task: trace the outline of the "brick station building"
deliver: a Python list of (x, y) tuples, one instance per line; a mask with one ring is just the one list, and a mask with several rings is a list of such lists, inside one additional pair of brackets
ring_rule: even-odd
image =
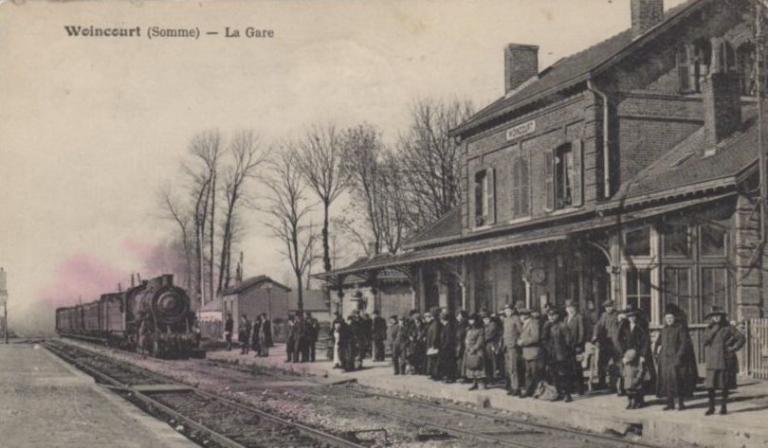
[(504, 50), (505, 94), (452, 131), (463, 147), (461, 205), (410, 240), (399, 255), (381, 255), (334, 272), (338, 281), (348, 275), (364, 275), (373, 280), (381, 269), (400, 269), (412, 279), (413, 307), (423, 310), (437, 305), (470, 310), (497, 310), (507, 302), (522, 300), (536, 310), (546, 303), (561, 305), (567, 299), (576, 299), (583, 309), (589, 299), (598, 304), (611, 297), (622, 307), (636, 304), (655, 327), (661, 323), (665, 304), (674, 303), (686, 312), (694, 330), (702, 328), (703, 317), (712, 304), (724, 307), (733, 320), (762, 317), (766, 307), (759, 230), (755, 54), (749, 0), (692, 0), (664, 12), (663, 0), (631, 0), (632, 28), (540, 70), (537, 46), (512, 44)]

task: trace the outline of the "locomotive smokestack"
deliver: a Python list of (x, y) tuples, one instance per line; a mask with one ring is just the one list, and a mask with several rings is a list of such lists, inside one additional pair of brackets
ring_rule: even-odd
[(133, 273), (131, 275), (131, 287), (134, 287), (135, 285), (135, 277)]

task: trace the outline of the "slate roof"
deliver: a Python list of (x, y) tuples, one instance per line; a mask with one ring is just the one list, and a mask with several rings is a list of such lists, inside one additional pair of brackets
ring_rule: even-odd
[(637, 202), (638, 199), (668, 199), (677, 195), (710, 189), (717, 189), (735, 185), (742, 173), (757, 162), (758, 125), (754, 108), (743, 108), (743, 128), (718, 144), (714, 155), (706, 157), (704, 152), (712, 147), (705, 142), (705, 127), (700, 128), (649, 166), (621, 186), (611, 202), (602, 208), (609, 208), (619, 203)]
[(455, 237), (461, 234), (462, 229), (461, 216), (461, 208), (458, 206), (448, 212), (433, 224), (428, 226), (420, 232), (407, 240), (404, 244), (405, 248), (417, 247), (441, 242)]
[(250, 277), (244, 280), (240, 283), (223, 291), (222, 292), (222, 296), (230, 295), (239, 293), (246, 290), (259, 285), (265, 282), (270, 282), (274, 285), (281, 288), (285, 289), (286, 291), (290, 291), (290, 288), (280, 283), (275, 281), (268, 276), (264, 275), (260, 275), (258, 276)]
[(673, 20), (693, 11), (695, 6), (703, 4), (711, 0), (690, 0), (666, 11), (664, 21), (639, 38), (633, 39), (631, 30), (626, 30), (575, 54), (562, 58), (540, 72), (537, 79), (523, 85), (516, 91), (497, 100), (479, 111), (452, 131), (452, 135), (462, 135), (490, 121), (511, 113), (518, 109), (531, 104), (551, 94), (570, 88), (591, 78), (594, 73), (610, 62), (615, 60), (625, 51), (648, 40), (651, 36), (672, 24)]
[(459, 242), (436, 247), (415, 250), (396, 255), (385, 255), (363, 260), (341, 269), (336, 270), (332, 274), (353, 274), (365, 271), (389, 268), (396, 266), (440, 259), (447, 259), (469, 255), (542, 244), (564, 240), (574, 234), (604, 229), (655, 216), (715, 201), (733, 193), (684, 201), (631, 211), (623, 211), (619, 214), (598, 215), (588, 219), (567, 223), (534, 227), (500, 236)]

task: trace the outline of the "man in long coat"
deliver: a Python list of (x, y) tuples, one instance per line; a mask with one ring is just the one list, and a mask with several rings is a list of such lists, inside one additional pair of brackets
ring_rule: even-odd
[(487, 381), (493, 383), (498, 369), (498, 354), (501, 348), (501, 334), (502, 330), (499, 323), (490, 314), (482, 313), (481, 316), (483, 320), (484, 327), (485, 347), (485, 361)]
[(525, 372), (524, 376), (525, 384), (521, 398), (529, 397), (533, 395), (541, 378), (543, 370), (543, 354), (540, 347), (541, 342), (540, 331), (540, 324), (538, 319), (532, 317), (530, 310), (522, 308), (517, 310), (522, 319), (522, 325), (520, 334), (517, 342), (521, 349), (521, 354), (525, 364)]
[(296, 324), (293, 315), (289, 315), (286, 325), (286, 354), (287, 358), (285, 362), (297, 362), (298, 360), (294, 358), (294, 347), (296, 343)]
[(462, 310), (456, 314), (456, 319), (454, 327), (455, 350), (456, 364), (456, 376), (464, 382), (465, 382), (464, 368), (463, 361), (465, 349), (465, 339), (468, 326), (467, 319), (467, 315), (466, 311)]
[(440, 322), (434, 316), (433, 312), (423, 314), (426, 325), (425, 344), (426, 342), (426, 363), (427, 361), (426, 373), (431, 379), (435, 380), (439, 379), (438, 370), (438, 361), (441, 339), (441, 332), (442, 330)]
[(319, 335), (319, 330), (320, 328), (319, 321), (312, 316), (308, 310), (305, 314), (305, 322), (306, 344), (304, 348), (304, 355), (307, 361), (312, 362), (316, 362), (316, 346)]
[(609, 380), (609, 387), (612, 392), (616, 392), (618, 385), (620, 365), (623, 354), (615, 342), (619, 340), (619, 323), (618, 314), (612, 300), (608, 300), (603, 303), (604, 311), (594, 327), (592, 335), (592, 342), (598, 344), (599, 353), (598, 362), (598, 366), (600, 386), (604, 386), (606, 375)]
[(455, 323), (447, 310), (443, 310), (440, 314), (440, 326), (441, 324), (439, 351), (438, 356), (438, 378), (448, 383), (453, 383), (456, 379), (456, 346)]
[(566, 326), (561, 320), (560, 313), (557, 309), (553, 308), (548, 313), (549, 322), (543, 335), (543, 338), (547, 348), (547, 363), (554, 380), (558, 394), (558, 398), (563, 398), (565, 402), (572, 402), (571, 394), (573, 382), (573, 375), (574, 357), (570, 340), (569, 331)]
[(390, 322), (386, 329), (387, 338), (387, 342), (390, 348), (392, 359), (392, 363), (395, 375), (400, 375), (404, 369), (404, 363), (402, 358), (403, 344), (404, 340), (402, 337), (403, 332), (397, 315), (390, 316)]
[(248, 354), (250, 347), (250, 341), (251, 337), (252, 325), (246, 314), (242, 314), (239, 329), (238, 339), (241, 344), (241, 354)]
[(582, 366), (577, 357), (583, 354), (586, 340), (586, 327), (585, 320), (582, 314), (578, 312), (575, 301), (569, 299), (565, 301), (566, 316), (563, 322), (567, 330), (568, 338), (568, 343), (570, 347), (570, 353), (572, 366), (570, 370), (571, 380), (575, 390), (578, 394), (583, 395), (584, 391), (584, 382)]
[(381, 316), (379, 311), (375, 310), (373, 314), (374, 315), (372, 323), (373, 328), (372, 332), (373, 342), (373, 357), (375, 361), (385, 361), (385, 341), (387, 337), (387, 321)]
[(720, 412), (721, 416), (727, 414), (727, 403), (729, 392), (737, 387), (736, 376), (738, 372), (738, 361), (735, 353), (747, 343), (745, 337), (733, 326), (727, 321), (725, 312), (720, 307), (712, 307), (712, 311), (704, 317), (712, 320), (706, 331), (704, 337), (705, 354), (707, 371), (704, 386), (708, 391), (708, 409), (704, 415), (712, 415), (715, 411), (715, 395), (717, 390), (721, 390), (722, 398)]
[(657, 396), (666, 398), (666, 405), (662, 410), (671, 410), (675, 408), (675, 399), (678, 399), (678, 410), (685, 410), (684, 400), (685, 394), (684, 390), (686, 386), (695, 385), (696, 378), (683, 378), (682, 371), (682, 365), (689, 347), (687, 331), (680, 322), (676, 321), (674, 313), (665, 313), (665, 323), (654, 345), (654, 352), (658, 352)]
[(227, 313), (227, 318), (225, 322), (225, 339), (227, 346), (227, 351), (231, 351), (232, 345), (232, 341), (234, 322), (231, 313)]
[(503, 350), (505, 358), (506, 384), (507, 395), (521, 395), (524, 382), (523, 378), (524, 372), (524, 365), (521, 355), (521, 349), (518, 342), (522, 328), (522, 322), (517, 311), (513, 309), (511, 305), (507, 304), (504, 309), (505, 316), (502, 321), (503, 331), (502, 338)]

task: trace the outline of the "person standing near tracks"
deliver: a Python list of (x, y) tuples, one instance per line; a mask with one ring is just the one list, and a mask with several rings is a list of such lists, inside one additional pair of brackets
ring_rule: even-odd
[(678, 402), (678, 410), (686, 409), (684, 402), (686, 385), (691, 383), (695, 386), (696, 378), (683, 378), (683, 363), (687, 356), (686, 352), (689, 348), (687, 331), (672, 312), (666, 312), (664, 318), (664, 326), (654, 344), (654, 352), (658, 354), (657, 396), (666, 399), (666, 405), (663, 410), (675, 410), (675, 398)]
[(651, 391), (655, 390), (656, 378), (655, 364), (654, 364), (648, 323), (640, 314), (639, 310), (635, 307), (630, 306), (624, 312), (626, 318), (620, 325), (619, 338), (623, 354), (630, 349), (634, 349), (637, 354), (639, 363), (644, 371), (642, 394), (639, 397), (636, 407), (644, 407), (644, 395)]
[(619, 374), (622, 356), (621, 349), (615, 344), (618, 340), (619, 326), (618, 312), (615, 309), (615, 305), (612, 300), (608, 300), (603, 303), (604, 311), (593, 328), (592, 337), (592, 342), (596, 343), (599, 351), (598, 364), (599, 387), (605, 387), (606, 377), (608, 380), (608, 387), (610, 392), (617, 392), (619, 389)]
[(506, 374), (506, 389), (508, 395), (522, 395), (523, 376), (524, 374), (521, 356), (521, 349), (518, 343), (520, 335), (522, 331), (522, 322), (516, 310), (514, 310), (511, 304), (507, 304), (504, 309), (505, 316), (502, 322), (503, 329), (502, 336), (502, 340), (504, 357), (504, 363)]
[(466, 334), (468, 326), (467, 319), (467, 311), (461, 310), (456, 314), (455, 331), (454, 339), (455, 337), (456, 374), (457, 378), (463, 383), (467, 382), (464, 370), (464, 359)]
[(454, 383), (456, 379), (456, 338), (455, 331), (456, 325), (447, 309), (440, 311), (440, 321), (441, 329), (438, 359), (437, 375), (439, 380), (445, 381), (447, 383)]
[(373, 357), (374, 361), (385, 361), (385, 342), (387, 339), (387, 322), (380, 314), (379, 310), (374, 310), (373, 316)]
[(387, 343), (390, 348), (392, 363), (394, 371), (394, 375), (401, 375), (403, 364), (401, 359), (402, 357), (402, 351), (401, 326), (397, 315), (392, 315), (389, 320), (389, 324), (386, 329), (387, 339)]
[(308, 331), (306, 319), (302, 313), (297, 313), (295, 323), (294, 331), (295, 333), (293, 349), (293, 356), (294, 362), (300, 362), (302, 363), (307, 361), (308, 349)]
[(250, 341), (252, 325), (246, 314), (242, 314), (239, 329), (238, 339), (241, 345), (241, 354), (248, 354), (250, 347)]
[(737, 388), (738, 361), (736, 354), (746, 343), (745, 337), (732, 325), (727, 320), (727, 315), (721, 307), (713, 306), (711, 311), (704, 318), (712, 320), (705, 331), (704, 339), (706, 366), (706, 376), (704, 387), (708, 392), (708, 409), (704, 415), (713, 415), (715, 411), (715, 397), (717, 390), (721, 391), (721, 405), (719, 413), (723, 415), (727, 415), (727, 404), (729, 391)]
[(586, 324), (583, 315), (578, 311), (576, 302), (569, 298), (565, 303), (566, 316), (564, 322), (567, 331), (569, 348), (572, 366), (570, 370), (572, 377), (572, 389), (579, 395), (583, 395), (585, 388), (583, 370), (580, 358), (584, 356), (584, 345), (586, 342)]
[(286, 325), (286, 363), (296, 362), (296, 359), (294, 357), (294, 348), (296, 341), (296, 333), (294, 316), (292, 314), (288, 316), (288, 318)]
[(260, 328), (262, 324), (261, 316), (257, 315), (253, 322), (251, 334), (251, 348), (254, 352), (258, 357), (262, 341), (259, 339)]
[(364, 313), (359, 317), (360, 334), (359, 332), (361, 354), (362, 358), (366, 358), (372, 354), (373, 328), (373, 322), (370, 315), (368, 313)]
[(468, 317), (468, 325), (465, 342), (464, 366), (467, 378), (471, 380), (473, 383), (469, 390), (477, 390), (481, 382), (483, 389), (487, 388), (486, 380), (485, 343), (484, 327), (478, 315), (474, 314)]
[(306, 356), (309, 362), (316, 362), (316, 345), (319, 337), (320, 325), (318, 320), (312, 316), (311, 312), (307, 311), (305, 314), (305, 323), (307, 334)]
[(438, 366), (439, 355), (440, 351), (441, 333), (442, 328), (440, 322), (435, 318), (434, 311), (426, 313), (425, 312), (424, 317), (426, 325), (426, 335), (425, 339), (426, 347), (426, 373), (431, 379), (435, 380), (439, 379)]
[(260, 317), (260, 324), (258, 327), (258, 338), (260, 342), (257, 355), (260, 357), (267, 357), (269, 354), (269, 346), (267, 337), (269, 333), (269, 323), (266, 314), (262, 314)]
[(524, 378), (525, 382), (524, 390), (520, 396), (521, 398), (532, 397), (542, 377), (544, 368), (543, 353), (541, 349), (541, 327), (538, 318), (533, 317), (530, 310), (523, 308), (517, 310), (522, 319), (522, 326), (517, 345), (521, 347), (521, 353), (525, 366)]
[(481, 313), (484, 327), (485, 349), (485, 355), (486, 381), (492, 383), (495, 381), (498, 370), (498, 353), (500, 352), (501, 338), (501, 329), (499, 323), (489, 314), (485, 312)]
[(561, 313), (554, 307), (550, 309), (548, 314), (549, 322), (543, 335), (544, 342), (547, 348), (547, 363), (558, 394), (558, 399), (564, 399), (565, 403), (573, 401), (571, 396), (573, 381), (573, 376), (574, 356), (572, 352), (572, 347), (569, 341), (569, 335), (567, 327), (561, 320)]
[(227, 318), (225, 322), (225, 330), (224, 334), (226, 343), (226, 350), (231, 351), (232, 346), (232, 342), (234, 322), (231, 313), (227, 313)]

